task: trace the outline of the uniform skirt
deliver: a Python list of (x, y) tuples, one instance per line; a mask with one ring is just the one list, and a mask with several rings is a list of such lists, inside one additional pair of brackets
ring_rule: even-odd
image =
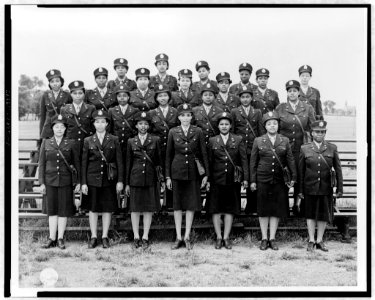
[(228, 185), (220, 185), (212, 184), (210, 188), (210, 192), (208, 194), (208, 198), (207, 209), (208, 213), (215, 214), (219, 213), (230, 214), (237, 215), (235, 214), (240, 214), (241, 206), (241, 185), (238, 183)]
[(319, 221), (323, 221), (327, 222), (332, 223), (333, 217), (333, 195), (305, 195), (301, 202), (301, 216), (305, 217), (306, 219), (310, 219)]
[(116, 189), (115, 185), (106, 186), (102, 187), (97, 187), (88, 185), (88, 195), (83, 195), (82, 204), (82, 209), (88, 210), (94, 212), (115, 212), (118, 208)]
[(259, 217), (276, 217), (280, 218), (289, 216), (289, 208), (288, 187), (283, 183), (273, 183), (275, 184), (267, 183), (257, 183), (257, 212)]
[(75, 211), (73, 188), (71, 185), (61, 187), (46, 185), (46, 195), (45, 200), (43, 204), (43, 213), (49, 216), (69, 217), (73, 215)]
[(179, 210), (200, 211), (202, 208), (201, 193), (200, 188), (200, 184), (198, 180), (172, 180), (173, 202), (173, 210)]
[(151, 186), (140, 187), (130, 186), (130, 193), (129, 212), (155, 212), (160, 210), (160, 184), (155, 184)]

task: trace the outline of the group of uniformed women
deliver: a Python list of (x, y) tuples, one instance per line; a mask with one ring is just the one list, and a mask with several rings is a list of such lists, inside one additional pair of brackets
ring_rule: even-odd
[[(194, 214), (202, 209), (201, 190), (207, 191), (205, 210), (211, 215), (217, 237), (215, 248), (233, 248), (229, 238), (234, 216), (241, 213), (241, 188), (246, 190), (246, 212), (258, 214), (262, 235), (260, 250), (279, 249), (275, 239), (279, 219), (289, 215), (289, 188), (294, 188), (294, 208), (306, 217), (309, 234), (308, 252), (315, 248), (328, 251), (322, 240), (326, 223), (332, 221), (333, 187), (337, 187), (336, 196), (340, 197), (343, 193), (341, 168), (336, 146), (325, 141), (326, 123), (322, 117), (319, 91), (308, 85), (313, 70), (307, 64), (299, 69), (301, 84), (293, 79), (286, 83), (287, 101), (279, 104), (278, 93), (268, 88), (269, 71), (263, 68), (256, 71), (257, 86), (249, 82), (253, 67), (246, 62), (239, 66), (241, 81), (233, 86), (228, 72), (219, 73), (214, 81), (209, 79), (210, 68), (207, 62), (199, 61), (196, 66), (200, 81), (192, 83), (192, 70), (184, 69), (178, 73), (178, 79), (168, 74), (169, 60), (167, 54), (158, 54), (154, 61), (159, 74), (150, 77), (150, 72), (146, 67), (135, 70), (136, 82), (127, 78), (128, 62), (123, 58), (115, 59), (114, 64), (118, 77), (108, 82), (108, 71), (102, 67), (93, 71), (97, 87), (87, 91), (82, 80), (69, 83), (70, 94), (62, 89), (64, 81), (59, 70), (50, 70), (47, 74), (50, 90), (43, 95), (41, 102), (40, 136), (43, 140), (40, 149), (39, 176), (42, 192), (46, 194), (44, 211), (49, 217), (50, 236), (45, 248), (56, 247), (65, 248), (64, 235), (67, 219), (74, 211), (74, 191), (83, 193), (81, 207), (89, 212), (91, 236), (87, 247), (94, 248), (98, 245), (97, 229), (98, 213), (102, 213), (102, 248), (110, 247), (108, 236), (112, 213), (118, 209), (117, 194), (124, 192), (128, 199), (134, 237), (133, 247), (147, 249), (150, 245), (149, 234), (153, 213), (164, 207), (173, 208), (176, 231), (176, 239), (171, 249), (177, 249), (183, 246), (190, 250), (193, 246), (190, 235)], [(143, 214), (143, 234), (141, 239), (139, 228), (140, 214)], [(182, 238), (183, 210), (186, 218), (185, 232)], [(221, 218), (224, 214), (224, 231), (221, 233)], [(317, 240), (314, 234), (318, 225)]]

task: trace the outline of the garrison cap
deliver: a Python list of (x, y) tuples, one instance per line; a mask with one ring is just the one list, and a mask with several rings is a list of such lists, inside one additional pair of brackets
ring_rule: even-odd
[(300, 90), (300, 83), (298, 81), (294, 80), (289, 80), (286, 84), (286, 88), (287, 92), (290, 88), (298, 88), (296, 89)]
[(127, 93), (129, 97), (130, 95), (130, 91), (127, 87), (126, 85), (121, 84), (116, 86), (115, 86), (113, 90), (114, 93), (117, 94), (123, 92)]
[(226, 72), (222, 72), (220, 73), (216, 76), (216, 80), (218, 83), (223, 80), (228, 80), (230, 84), (231, 82), (232, 84), (232, 80), (230, 78), (230, 74)]
[(253, 95), (253, 91), (250, 85), (245, 85), (247, 86), (243, 86), (241, 87), (239, 93), (238, 91), (238, 96), (240, 96), (245, 93), (247, 93), (251, 94), (252, 97)]
[(180, 70), (178, 73), (179, 78), (183, 77), (181, 76), (192, 78), (193, 75), (191, 70), (189, 69), (182, 69), (184, 70)]
[(271, 120), (275, 120), (279, 121), (279, 116), (277, 112), (271, 111), (269, 112), (264, 114), (262, 119), (263, 125), (265, 125), (267, 121)]
[(123, 66), (127, 68), (127, 69), (129, 68), (128, 65), (128, 61), (124, 58), (118, 58), (114, 60), (114, 68), (115, 70), (117, 66)]
[(252, 68), (251, 64), (247, 63), (244, 63), (240, 64), (239, 68), (239, 72), (242, 70), (247, 70), (251, 73), (252, 73), (253, 67)]
[(140, 77), (148, 77), (146, 78), (150, 79), (150, 70), (146, 68), (140, 68), (135, 71), (136, 79), (136, 80)]
[(208, 63), (208, 62), (201, 60), (203, 61), (198, 61), (196, 64), (196, 71), (197, 71), (202, 67), (204, 67), (208, 70), (210, 70)]
[(256, 73), (256, 78), (260, 77), (261, 76), (265, 76), (269, 77), (270, 75), (270, 73), (268, 69), (264, 68), (257, 70)]
[(70, 89), (70, 93), (71, 92), (75, 90), (81, 90), (79, 89), (85, 90), (84, 86), (84, 82), (82, 81), (77, 80), (72, 82), (68, 85), (68, 88)]
[(104, 76), (108, 77), (108, 70), (106, 68), (100, 67), (96, 69), (95, 69), (93, 73), (95, 78), (100, 75), (104, 75)]
[(192, 113), (192, 108), (190, 104), (186, 103), (185, 103), (183, 104), (182, 104), (177, 107), (177, 111), (178, 115), (180, 115), (184, 113)]
[(311, 76), (312, 74), (312, 68), (308, 65), (304, 65), (302, 66), (298, 69), (299, 73), (300, 76), (301, 74), (307, 72), (308, 74), (309, 72)]
[(230, 113), (226, 112), (222, 112), (218, 114), (216, 118), (216, 121), (219, 123), (221, 119), (226, 119), (230, 121), (230, 123), (233, 123), (232, 117)]
[(92, 116), (93, 120), (98, 119), (105, 118), (109, 123), (109, 116), (107, 111), (102, 109), (98, 110), (97, 110), (93, 112)]
[(55, 124), (60, 123), (61, 123), (65, 125), (66, 128), (67, 126), (67, 119), (60, 114), (58, 115), (56, 115), (52, 117), (51, 122), (51, 129)]
[(134, 118), (136, 122), (143, 121), (148, 121), (146, 122), (150, 123), (151, 119), (149, 112), (140, 111), (138, 112), (134, 115)]

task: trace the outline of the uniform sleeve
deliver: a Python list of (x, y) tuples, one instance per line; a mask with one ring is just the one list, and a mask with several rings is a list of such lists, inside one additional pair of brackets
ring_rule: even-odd
[(307, 128), (306, 126), (305, 131), (310, 132), (311, 130), (311, 124), (316, 121), (314, 109), (311, 105), (308, 105), (308, 117)]
[(288, 140), (286, 145), (287, 157), (287, 162), (290, 172), (291, 170), (292, 180), (295, 182), (297, 182), (297, 174), (296, 163), (291, 149), (289, 141)]
[(242, 138), (239, 144), (239, 152), (241, 160), (242, 167), (244, 174), (244, 181), (249, 181), (249, 163), (247, 159), (246, 149), (245, 144)]
[(72, 152), (73, 162), (74, 166), (77, 171), (77, 184), (80, 184), (81, 180), (81, 172), (80, 153), (80, 143), (76, 142), (75, 142), (72, 140), (73, 145), (71, 150)]
[(263, 124), (262, 119), (262, 114), (259, 110), (258, 113), (257, 127), (259, 136), (260, 136), (266, 133), (266, 130)]
[(174, 77), (172, 77), (173, 82), (173, 86), (171, 91), (178, 91), (178, 86), (177, 79)]
[(108, 90), (109, 89), (113, 89), (114, 85), (114, 81), (112, 80), (110, 80), (107, 85)]
[(156, 137), (156, 148), (155, 155), (156, 153), (155, 158), (155, 166), (159, 166), (163, 167), (161, 168), (165, 167), (160, 165), (162, 165), (161, 151), (160, 142), (160, 137)]
[(88, 156), (89, 146), (89, 142), (87, 138), (85, 138), (82, 152), (81, 171), (81, 183), (82, 185), (87, 184), (87, 174)]
[(41, 135), (45, 121), (46, 117), (46, 111), (45, 98), (45, 94), (43, 94), (41, 98), (40, 107), (40, 114), (39, 127), (39, 131), (40, 135)]
[(316, 93), (317, 91), (316, 107), (316, 115), (318, 115), (322, 117), (323, 119), (323, 114), (322, 105), (320, 97), (320, 93), (317, 89)]
[(127, 142), (126, 159), (126, 166), (125, 177), (125, 181), (126, 185), (129, 185), (130, 183), (130, 175), (133, 164), (133, 154), (131, 144), (129, 140)]
[(108, 113), (109, 115), (109, 121), (110, 119), (109, 126), (109, 133), (114, 134), (114, 122), (113, 118), (112, 109), (109, 109)]
[[(210, 172), (208, 173), (213, 174), (214, 159), (214, 155), (212, 141), (210, 137), (209, 143), (208, 143), (206, 148), (207, 150), (207, 154), (208, 160), (210, 171)], [(209, 183), (211, 180), (210, 176), (208, 179)]]
[(249, 171), (250, 179), (250, 183), (256, 183), (257, 181), (257, 170), (259, 159), (259, 149), (257, 143), (257, 139), (255, 139), (253, 145), (250, 158), (250, 167)]
[(304, 189), (304, 185), (306, 169), (305, 154), (303, 149), (301, 148), (299, 159), (298, 170), (300, 182), (298, 183), (299, 185), (299, 189), (301, 193), (305, 194)]
[(200, 129), (199, 136), (199, 146), (201, 155), (206, 172), (206, 174), (205, 175), (209, 177), (210, 175), (209, 165), (208, 160), (207, 150), (205, 140), (205, 138), (203, 133)]
[(336, 172), (337, 188), (337, 192), (339, 192), (343, 193), (343, 178), (341, 164), (339, 157), (338, 150), (337, 152), (337, 147), (335, 147), (334, 151), (333, 166)]
[(121, 148), (120, 143), (117, 137), (115, 137), (114, 143), (115, 141), (116, 156), (116, 160), (118, 171), (118, 177), (117, 182), (124, 182), (124, 170), (123, 157)]
[(174, 155), (174, 144), (173, 135), (172, 131), (169, 131), (168, 135), (166, 152), (165, 165), (165, 171), (166, 177), (171, 177), (171, 163), (173, 159)]
[(40, 153), (39, 157), (38, 166), (39, 171), (38, 178), (40, 184), (45, 184), (45, 168), (46, 160), (45, 149), (45, 145), (46, 139), (43, 139), (40, 149)]
[(85, 103), (89, 104), (90, 103), (89, 99), (91, 90), (87, 90), (85, 94), (84, 101)]
[(275, 90), (275, 101), (274, 108), (276, 108), (280, 103), (279, 97), (277, 92)]

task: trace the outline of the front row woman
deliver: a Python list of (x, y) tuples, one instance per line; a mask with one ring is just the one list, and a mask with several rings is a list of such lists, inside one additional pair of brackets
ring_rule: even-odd
[[(314, 247), (327, 253), (328, 249), (322, 240), (327, 222), (332, 223), (333, 217), (333, 186), (337, 185), (336, 198), (342, 197), (343, 193), (343, 179), (340, 161), (338, 154), (336, 145), (329, 143), (324, 140), (327, 122), (322, 120), (318, 120), (313, 123), (311, 127), (311, 133), (313, 141), (302, 146), (301, 149), (299, 163), (299, 170), (301, 181), (299, 198), (297, 204), (301, 210), (301, 214), (306, 217), (309, 237), (309, 241), (307, 251), (313, 251)], [(315, 228), (317, 224), (317, 238), (315, 243)]]
[(118, 206), (116, 192), (119, 193), (123, 190), (123, 174), (124, 176), (122, 154), (118, 137), (112, 135), (107, 132), (107, 128), (109, 124), (109, 118), (108, 113), (104, 110), (98, 110), (93, 113), (94, 126), (96, 133), (84, 139), (81, 170), (82, 174), (82, 192), (85, 196), (82, 202), (82, 208), (89, 211), (89, 218), (91, 234), (91, 239), (88, 245), (89, 249), (97, 247), (97, 232), (98, 214), (102, 212), (102, 238), (103, 248), (109, 248), (108, 232), (111, 221), (111, 214), (116, 211)]
[[(266, 129), (267, 133), (255, 139), (251, 153), (250, 168), (251, 183), (250, 187), (252, 191), (257, 190), (257, 211), (261, 229), (262, 239), (260, 249), (265, 250), (269, 247), (274, 250), (279, 250), (275, 238), (279, 219), (289, 216), (289, 202), (288, 191), (294, 184), (297, 177), (297, 173), (294, 159), (289, 142), (289, 139), (284, 136), (277, 133), (279, 122), (279, 117), (277, 113), (273, 112), (268, 112), (263, 117), (263, 123)], [(291, 182), (285, 182), (283, 175), (283, 168), (287, 166), (291, 174)], [(270, 229), (270, 238), (267, 237), (268, 225)]]
[[(244, 188), (248, 188), (248, 163), (245, 144), (240, 136), (229, 133), (233, 121), (229, 113), (223, 112), (217, 116), (217, 120), (220, 134), (210, 138), (208, 146), (208, 156), (210, 168), (210, 177), (207, 189), (210, 189), (207, 206), (208, 213), (212, 214), (212, 218), (217, 238), (215, 248), (219, 249), (223, 246), (228, 249), (232, 248), (229, 238), (234, 216), (240, 214), (241, 210), (241, 181)], [(222, 238), (221, 232), (220, 217), (224, 213), (224, 234)], [(235, 169), (242, 169), (242, 178), (237, 177), (235, 183)]]
[[(39, 181), (41, 185), (41, 192), (46, 195), (46, 201), (42, 211), (48, 215), (49, 225), (49, 239), (44, 248), (49, 248), (57, 246), (61, 249), (65, 249), (64, 240), (64, 234), (67, 222), (67, 218), (73, 215), (75, 210), (73, 188), (76, 183), (74, 193), (80, 190), (79, 178), (80, 173), (79, 152), (78, 145), (72, 140), (66, 139), (65, 134), (67, 123), (66, 119), (61, 115), (55, 115), (51, 120), (51, 124), (53, 135), (50, 139), (44, 139), (40, 148), (39, 169)], [(73, 182), (72, 170), (71, 165), (77, 170), (77, 183)], [(58, 236), (56, 242), (56, 231), (58, 231)]]

